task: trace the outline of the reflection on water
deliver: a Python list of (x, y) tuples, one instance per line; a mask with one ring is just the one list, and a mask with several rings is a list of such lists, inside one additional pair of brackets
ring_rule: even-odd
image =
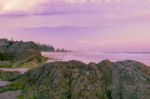
[(132, 52), (128, 53), (101, 53), (85, 52), (70, 52), (66, 53), (46, 53), (48, 57), (53, 57), (55, 59), (65, 61), (74, 60), (78, 60), (82, 61), (86, 63), (92, 62), (96, 62), (97, 63), (103, 60), (110, 60), (114, 62), (115, 61), (130, 60), (134, 60), (142, 62), (148, 65), (150, 65), (150, 53), (130, 53)]

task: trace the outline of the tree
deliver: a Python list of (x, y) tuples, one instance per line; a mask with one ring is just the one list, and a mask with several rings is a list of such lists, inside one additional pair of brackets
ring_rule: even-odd
[(42, 43), (37, 43), (38, 48), (42, 51), (49, 52), (54, 52), (55, 50), (54, 46), (47, 44), (42, 44), (44, 43), (40, 44)]

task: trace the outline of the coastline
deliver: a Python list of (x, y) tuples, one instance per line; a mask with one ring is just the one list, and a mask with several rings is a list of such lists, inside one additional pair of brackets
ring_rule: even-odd
[[(77, 55), (76, 51), (75, 53), (73, 52), (58, 52), (52, 53), (42, 52), (42, 54), (41, 52), (42, 56), (48, 59), (46, 63), (50, 64), (51, 62), (60, 61), (69, 61), (73, 59), (75, 59), (85, 62), (85, 66), (86, 64), (87, 66), (97, 64), (95, 63), (90, 63), (90, 64), (87, 62), (91, 62), (91, 60), (86, 58), (85, 58), (85, 54), (83, 53), (79, 55)], [(11, 99), (18, 99), (18, 97), (21, 93), (23, 91), (19, 90), (16, 90), (18, 91), (8, 91), (1, 93), (0, 94), (0, 99), (2, 98), (3, 99), (7, 99), (11, 97)], [(29, 70), (33, 68), (23, 68), (19, 67), (21, 68), (0, 68), (1, 71), (16, 72), (16, 71), (21, 73), (22, 74), (23, 74)], [(14, 82), (8, 81), (4, 81), (0, 80), (0, 87), (6, 86), (11, 84), (12, 83)], [(137, 63), (136, 62), (137, 61), (130, 61), (126, 61), (127, 63), (126, 65), (128, 67), (127, 65), (129, 65), (129, 66), (130, 68), (130, 64), (128, 64), (129, 63), (127, 62), (135, 64), (133, 63)], [(108, 63), (107, 64), (111, 63), (111, 61), (102, 61), (104, 62), (100, 61), (102, 62), (98, 64), (104, 63)], [(82, 58), (86, 59), (87, 63), (85, 61), (79, 59), (84, 59)], [(90, 57), (91, 59), (91, 56), (90, 55), (86, 55), (86, 57)], [(117, 64), (121, 62), (122, 61), (117, 60), (119, 61), (116, 62)], [(75, 62), (71, 65), (75, 65), (76, 62), (79, 62), (77, 61)], [(102, 53), (99, 55), (105, 54), (107, 53)], [(137, 64), (143, 65), (140, 63), (138, 63), (138, 61)], [(98, 55), (100, 54), (95, 54)], [(72, 63), (71, 61), (70, 63)], [(145, 66), (147, 65), (145, 65), (143, 64)], [(105, 69), (105, 66), (104, 67)]]
[[(134, 54), (130, 53), (131, 54), (125, 53), (99, 53), (89, 52), (91, 53), (83, 52), (84, 53), (78, 52), (41, 52), (41, 55), (47, 59), (46, 63), (58, 61), (63, 61), (78, 60), (88, 64), (88, 63), (93, 62), (97, 63), (104, 60), (109, 60), (113, 62), (127, 60), (135, 60), (147, 65), (150, 66), (150, 61), (148, 60), (146, 60), (142, 59), (141, 56), (143, 55), (138, 53), (139, 54), (132, 53)], [(5, 71), (11, 71), (9, 72), (13, 71), (11, 72), (17, 71), (23, 74), (24, 73), (29, 70), (33, 68), (28, 68), (19, 66), (19, 67), (6, 68), (2, 67), (4, 68), (0, 68), (0, 70)], [(120, 55), (122, 58), (121, 60), (121, 57), (119, 61), (119, 58), (118, 61), (116, 57)], [(133, 59), (127, 58), (125, 57), (128, 57), (124, 55), (127, 55), (131, 57)], [(139, 57), (139, 60), (135, 58), (135, 57)], [(110, 56), (110, 55), (114, 55), (115, 56)], [(140, 57), (141, 58), (141, 62), (140, 59)], [(97, 58), (92, 58), (95, 57)], [(101, 58), (104, 57), (103, 59)], [(111, 58), (108, 58), (109, 57)]]
[(83, 62), (87, 64), (91, 62), (99, 63), (100, 62), (104, 60), (109, 60), (113, 62), (128, 60), (133, 60), (138, 61), (149, 66), (150, 66), (150, 54), (144, 53), (127, 53), (121, 52), (123, 53), (118, 52), (120, 53), (103, 52), (99, 53), (95, 52), (42, 52), (42, 55), (47, 58), (48, 58), (48, 61), (47, 62), (63, 61), (78, 60)]

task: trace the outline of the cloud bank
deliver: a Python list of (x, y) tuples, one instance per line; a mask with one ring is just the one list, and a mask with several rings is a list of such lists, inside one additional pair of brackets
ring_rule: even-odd
[[(141, 0), (0, 0), (0, 14), (13, 13), (24, 12), (28, 13), (35, 12), (39, 12), (45, 10), (63, 9), (63, 6), (65, 9), (65, 6), (69, 7), (73, 7), (78, 6), (78, 9), (79, 7), (81, 11), (81, 7), (82, 5), (85, 9), (85, 5), (93, 5), (95, 4), (100, 6), (102, 5), (109, 4), (115, 4), (122, 5), (120, 4), (131, 3), (144, 2), (146, 3), (150, 1), (148, 0), (143, 0), (145, 1)], [(108, 5), (110, 6), (112, 5)]]

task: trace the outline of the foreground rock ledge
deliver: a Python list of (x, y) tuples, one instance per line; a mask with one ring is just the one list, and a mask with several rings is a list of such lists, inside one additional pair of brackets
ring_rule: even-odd
[(19, 81), (25, 82), (25, 86), (24, 86), (22, 94), (19, 99), (150, 99), (150, 68), (147, 66), (141, 63), (134, 61), (129, 61), (131, 60), (116, 62), (114, 63), (107, 60), (106, 60), (97, 64), (93, 63), (87, 64), (77, 61), (61, 62), (55, 62), (44, 65), (35, 69), (31, 70), (23, 75)]

